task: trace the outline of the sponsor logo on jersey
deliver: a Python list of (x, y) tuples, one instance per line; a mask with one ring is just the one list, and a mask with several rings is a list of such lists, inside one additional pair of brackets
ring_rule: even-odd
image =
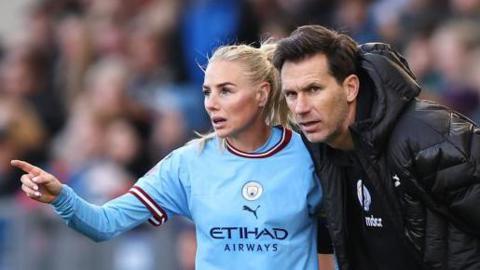
[(284, 241), (289, 235), (288, 230), (281, 228), (243, 227), (214, 227), (210, 229), (210, 237), (215, 240), (221, 241), (223, 252), (276, 252), (280, 250), (282, 241)]
[(254, 210), (248, 206), (244, 205), (242, 209), (243, 210), (250, 212), (255, 216), (255, 219), (258, 219), (257, 212), (258, 208), (260, 208), (260, 205), (259, 205), (254, 209), (256, 210)]
[(243, 187), (242, 188), (242, 194), (243, 198), (249, 201), (257, 200), (262, 194), (263, 192), (263, 188), (261, 184), (255, 181), (250, 181), (246, 183), (245, 183)]
[(261, 228), (255, 227), (251, 228), (245, 227), (213, 227), (210, 231), (210, 236), (214, 239), (255, 239), (284, 240), (288, 237), (288, 231), (282, 228)]
[(277, 252), (279, 248), (278, 244), (262, 244), (242, 243), (235, 243), (231, 244), (226, 244), (224, 247), (224, 251), (227, 252)]

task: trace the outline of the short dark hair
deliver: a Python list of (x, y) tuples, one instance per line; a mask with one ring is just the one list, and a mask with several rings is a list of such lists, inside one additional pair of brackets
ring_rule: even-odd
[(319, 53), (324, 54), (327, 58), (329, 70), (332, 76), (336, 79), (338, 83), (342, 83), (346, 77), (352, 74), (356, 74), (357, 69), (358, 45), (352, 38), (347, 35), (339, 33), (335, 31), (319, 25), (306, 25), (298, 28), (292, 32), (290, 36), (279, 41), (277, 48), (274, 53), (273, 62), (276, 68), (281, 71), (283, 64), (287, 61), (299, 61)]

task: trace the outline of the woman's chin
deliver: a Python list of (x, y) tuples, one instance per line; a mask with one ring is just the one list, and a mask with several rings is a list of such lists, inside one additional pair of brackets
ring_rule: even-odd
[(214, 130), (214, 131), (217, 137), (221, 138), (222, 139), (226, 139), (230, 134), (227, 130), (223, 129), (218, 129)]

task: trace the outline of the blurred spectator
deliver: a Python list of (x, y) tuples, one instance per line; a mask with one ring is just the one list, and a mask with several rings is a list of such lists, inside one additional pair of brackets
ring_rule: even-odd
[(200, 85), (203, 81), (203, 72), (197, 66), (204, 66), (210, 53), (217, 47), (224, 44), (233, 43), (249, 43), (258, 42), (259, 36), (259, 25), (252, 11), (250, 2), (239, 0), (187, 0), (181, 19), (181, 47), (186, 73), (186, 78), (191, 82)]
[(179, 270), (195, 270), (196, 245), (196, 236), (195, 227), (190, 221), (182, 219), (179, 225), (180, 230), (178, 234), (178, 239), (176, 255), (177, 253), (177, 259), (179, 262)]
[(76, 100), (81, 102), (101, 118), (109, 121), (118, 118), (124, 118), (131, 122), (139, 132), (142, 138), (147, 138), (150, 131), (150, 122), (149, 108), (144, 104), (142, 104), (142, 100), (137, 100), (134, 94), (129, 95), (128, 88), (132, 73), (125, 58), (113, 57), (107, 57), (98, 60), (94, 65), (90, 66), (85, 77), (85, 88), (83, 94)]
[(455, 17), (465, 18), (469, 19), (476, 20), (477, 23), (480, 22), (480, 1), (478, 0), (450, 0), (450, 7), (452, 11), (452, 15)]
[(46, 56), (40, 51), (34, 48), (25, 46), (26, 47), (19, 46), (8, 49), (1, 65), (2, 90), (4, 94), (13, 98), (26, 100), (31, 104), (38, 115), (49, 136), (53, 136), (62, 126), (64, 121), (63, 106), (56, 95), (54, 94), (49, 86), (48, 79), (48, 63)]
[(424, 89), (421, 93), (422, 98), (439, 101), (443, 83), (441, 75), (435, 67), (432, 49), (431, 46), (431, 38), (428, 34), (419, 33), (411, 38), (405, 49), (404, 55), (416, 77), (418, 81)]
[(469, 71), (472, 67), (468, 66), (472, 52), (475, 48), (480, 46), (480, 29), (477, 24), (470, 21), (454, 21), (443, 24), (435, 33), (432, 39), (432, 45), (434, 56), (434, 65), (440, 73), (443, 80), (441, 91), (443, 103), (448, 105), (470, 117), (476, 110), (479, 105), (479, 91), (471, 85), (468, 77)]
[[(121, 164), (114, 162), (109, 156), (105, 154), (105, 148), (109, 147), (106, 139), (109, 120), (106, 120), (83, 104), (79, 104), (72, 113), (66, 128), (56, 142), (54, 157), (61, 162), (63, 181), (67, 182), (79, 192), (85, 198), (94, 203), (102, 203), (117, 196), (127, 190), (130, 185), (133, 178)], [(51, 169), (60, 168), (52, 164)]]
[(450, 21), (443, 24), (436, 30), (432, 39), (432, 49), (433, 47), (435, 65), (440, 72), (444, 75), (446, 81), (458, 83), (465, 82), (466, 70), (470, 68), (467, 64), (469, 58), (469, 54), (478, 46), (480, 46), (480, 30), (479, 25), (472, 21)]
[(152, 131), (150, 139), (149, 149), (148, 151), (154, 160), (159, 160), (172, 151), (182, 145), (188, 140), (190, 127), (187, 121), (184, 109), (189, 105), (181, 102), (189, 102), (186, 98), (171, 90), (164, 90), (164, 92), (160, 93), (152, 105), (156, 111), (153, 120)]
[(342, 0), (337, 8), (336, 24), (336, 28), (347, 33), (360, 43), (373, 42), (377, 42), (381, 39), (378, 33), (377, 25), (371, 12), (369, 7), (371, 0)]
[[(478, 46), (471, 52), (469, 60), (467, 65), (469, 66), (467, 77), (469, 82), (469, 85), (472, 85), (473, 89), (477, 92), (477, 98), (480, 98), (480, 46)], [(480, 106), (477, 106), (470, 116), (476, 123), (480, 123)], [(478, 103), (480, 103), (480, 100), (477, 100)]]
[(146, 106), (151, 99), (155, 96), (155, 92), (159, 90), (164, 85), (168, 84), (175, 79), (174, 72), (170, 64), (169, 53), (169, 49), (170, 37), (168, 31), (164, 33), (158, 32), (151, 25), (140, 24), (138, 22), (131, 27), (129, 39), (128, 54), (128, 63), (131, 70), (128, 91), (128, 95), (142, 106)]
[[(102, 152), (104, 128), (104, 123), (103, 119), (99, 117), (91, 110), (89, 110), (88, 105), (81, 101), (77, 101), (64, 128), (55, 139), (52, 148), (52, 160), (56, 162), (59, 161), (69, 170), (75, 171), (83, 166), (90, 161), (101, 156)], [(66, 176), (63, 180), (69, 180)]]
[(400, 18), (403, 14), (407, 6), (412, 0), (380, 0), (374, 2), (372, 6), (372, 15), (377, 26), (379, 34), (382, 36), (382, 40), (389, 43), (394, 44), (398, 43), (398, 39), (401, 35), (401, 31)]
[[(376, 22), (381, 22), (380, 27), (380, 33), (382, 34), (383, 40), (393, 45), (398, 48), (404, 48), (414, 33), (427, 33), (434, 30), (436, 26), (448, 16), (448, 5), (447, 0), (395, 0), (397, 4), (390, 7), (390, 8), (399, 8), (394, 13), (391, 20), (385, 17), (388, 14), (380, 14), (381, 10), (379, 10), (377, 18), (381, 18), (383, 15), (383, 20)], [(389, 0), (384, 0), (386, 9), (388, 9)]]
[[(296, 26), (306, 24), (319, 24), (332, 27), (335, 20), (335, 9), (337, 5), (336, 1), (326, 0), (258, 0), (254, 1), (253, 0), (254, 10), (258, 17), (261, 25), (261, 34), (270, 34), (274, 37), (283, 37), (290, 33)], [(275, 33), (279, 32), (285, 32), (279, 35)], [(274, 31), (269, 30), (274, 28)]]
[(86, 102), (92, 111), (101, 117), (107, 119), (112, 119), (118, 117), (128, 117), (130, 112), (129, 101), (126, 95), (127, 84), (128, 80), (128, 68), (124, 60), (120, 58), (104, 58), (99, 60), (96, 64), (90, 67), (86, 74), (85, 91), (81, 98)]
[(121, 57), (126, 54), (127, 34), (123, 25), (118, 24), (112, 21), (106, 19), (102, 19), (97, 21), (92, 22), (92, 37), (95, 55), (98, 57)]
[(294, 1), (286, 0), (277, 0), (286, 12), (285, 17), (288, 18), (292, 16), (296, 19), (290, 27), (295, 27), (299, 25), (308, 24), (319, 24), (327, 26), (334, 26), (336, 17), (335, 10), (338, 5), (337, 1), (327, 0), (298, 0)]
[(23, 44), (12, 44), (11, 49), (18, 49), (18, 47), (28, 48), (30, 50), (34, 51), (42, 57), (42, 63), (38, 63), (42, 68), (42, 76), (47, 88), (51, 87), (53, 72), (53, 63), (57, 53), (54, 34), (55, 12), (54, 14), (55, 6), (54, 1), (48, 0), (33, 1), (32, 4), (31, 9), (27, 12), (22, 32), (23, 38)]
[(7, 195), (12, 195), (19, 189), (20, 185), (19, 179), (20, 173), (9, 166), (9, 162), (12, 158), (23, 157), (28, 160), (42, 160), (43, 156), (43, 147), (46, 137), (46, 133), (42, 125), (34, 111), (29, 105), (21, 100), (14, 99), (0, 94), (0, 197)]
[(132, 175), (132, 180), (141, 177), (154, 163), (150, 162), (145, 154), (145, 149), (139, 134), (133, 125), (125, 119), (118, 119), (108, 123), (105, 134), (105, 152), (107, 159), (124, 168)]
[(69, 15), (62, 19), (56, 26), (56, 37), (58, 40), (59, 54), (55, 69), (55, 85), (58, 95), (62, 98), (63, 102), (67, 108), (71, 107), (76, 99), (80, 94), (84, 87), (84, 80), (85, 74), (88, 68), (92, 63), (93, 54), (91, 40), (88, 27), (83, 18), (78, 15)]

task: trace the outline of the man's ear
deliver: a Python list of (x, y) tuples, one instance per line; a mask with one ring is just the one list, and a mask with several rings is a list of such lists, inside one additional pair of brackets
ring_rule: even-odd
[(349, 103), (354, 101), (357, 97), (359, 92), (360, 82), (358, 76), (354, 74), (351, 74), (345, 78), (342, 85), (344, 89), (346, 94), (347, 100)]
[(256, 98), (260, 107), (264, 107), (267, 104), (271, 89), (270, 83), (266, 82), (262, 82), (259, 86), (259, 87), (256, 94)]

